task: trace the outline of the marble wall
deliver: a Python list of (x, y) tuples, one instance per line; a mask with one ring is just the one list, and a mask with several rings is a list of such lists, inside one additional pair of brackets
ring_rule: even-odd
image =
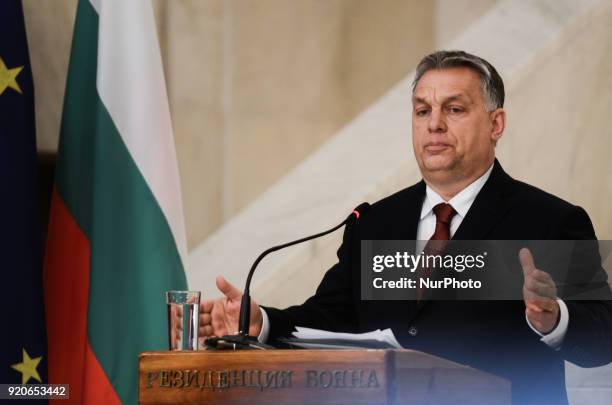
[(433, 42), (433, 7), (426, 2), (394, 0), (378, 2), (345, 0), (323, 1), (183, 1), (166, 4), (165, 34), (166, 38), (165, 63), (183, 188), (189, 244), (193, 247), (331, 137), (335, 132), (410, 70), (418, 58)]
[(38, 150), (45, 152), (53, 152), (57, 149), (60, 121), (63, 105), (63, 100), (74, 20), (76, 12), (77, 0), (42, 1), (34, 0), (24, 0), (23, 3), (35, 92), (37, 137)]
[(599, 239), (612, 239), (612, 211), (609, 206), (612, 199), (612, 161), (609, 153), (612, 149), (612, 139), (608, 125), (612, 103), (612, 15), (610, 7), (603, 7), (601, 12), (585, 15), (569, 28), (546, 49), (539, 53), (529, 65), (521, 69), (509, 84), (508, 113), (508, 127), (499, 145), (498, 153), (510, 173), (517, 177), (585, 208), (591, 217)]

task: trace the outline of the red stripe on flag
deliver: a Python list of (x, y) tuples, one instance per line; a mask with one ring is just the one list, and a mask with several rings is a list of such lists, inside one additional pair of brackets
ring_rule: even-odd
[(94, 355), (87, 340), (87, 314), (89, 287), (90, 255), (90, 246), (89, 241), (68, 210), (56, 189), (53, 190), (44, 267), (44, 286), (48, 349), (48, 374), (49, 384), (70, 384), (70, 400), (57, 400), (51, 402), (65, 405), (70, 404), (93, 403), (100, 401), (104, 403), (121, 403)]
[(89, 281), (89, 263), (90, 251), (88, 239), (75, 222), (55, 188), (52, 195), (51, 208), (44, 265), (44, 286), (48, 349), (48, 372), (49, 384), (70, 384), (70, 403), (81, 403), (83, 387), (83, 373), (85, 361), (87, 332), (87, 312)]
[[(84, 386), (82, 400), (81, 404), (97, 404), (120, 405), (121, 402), (108, 379), (89, 343), (87, 341), (85, 359)], [(64, 402), (58, 402), (58, 405), (62, 405)]]

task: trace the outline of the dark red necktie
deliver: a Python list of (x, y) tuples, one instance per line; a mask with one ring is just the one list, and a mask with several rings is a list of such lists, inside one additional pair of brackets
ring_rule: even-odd
[[(447, 242), (436, 242), (439, 241), (448, 241), (450, 238), (450, 223), (456, 212), (450, 204), (444, 203), (439, 203), (433, 209), (433, 211), (436, 216), (436, 224), (434, 233), (426, 245), (423, 251), (424, 256), (433, 255), (440, 255), (444, 250), (446, 246)], [(433, 269), (422, 265), (417, 271), (417, 282), (416, 297), (417, 301), (421, 301), (425, 295), (426, 289), (421, 287), (420, 282), (420, 278), (428, 278), (433, 274)]]

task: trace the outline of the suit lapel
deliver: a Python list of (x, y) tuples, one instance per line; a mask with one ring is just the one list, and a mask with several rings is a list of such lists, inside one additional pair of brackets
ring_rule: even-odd
[(421, 211), (425, 195), (425, 190), (426, 188), (425, 183), (422, 179), (416, 186), (412, 195), (409, 195), (405, 202), (405, 211), (407, 214), (405, 220), (401, 223), (394, 222), (397, 226), (393, 233), (395, 235), (394, 240), (415, 240), (417, 236), (417, 230), (420, 219)]
[(461, 224), (453, 236), (453, 240), (484, 240), (490, 232), (500, 221), (507, 212), (510, 207), (510, 200), (508, 197), (512, 190), (511, 186), (513, 181), (511, 177), (506, 174), (499, 163), (496, 158), (493, 169), (489, 178), (477, 196)]

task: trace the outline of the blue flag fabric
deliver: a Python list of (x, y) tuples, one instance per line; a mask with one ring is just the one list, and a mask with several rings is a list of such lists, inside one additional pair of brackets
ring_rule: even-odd
[(11, 384), (29, 384), (46, 383), (46, 347), (42, 285), (41, 230), (37, 184), (37, 170), (33, 83), (29, 58), (22, 5), (20, 0), (1, 0), (0, 5), (0, 187), (2, 191), (0, 201), (0, 261), (2, 288), (0, 292), (3, 314), (2, 346), (0, 350), (0, 383)]

